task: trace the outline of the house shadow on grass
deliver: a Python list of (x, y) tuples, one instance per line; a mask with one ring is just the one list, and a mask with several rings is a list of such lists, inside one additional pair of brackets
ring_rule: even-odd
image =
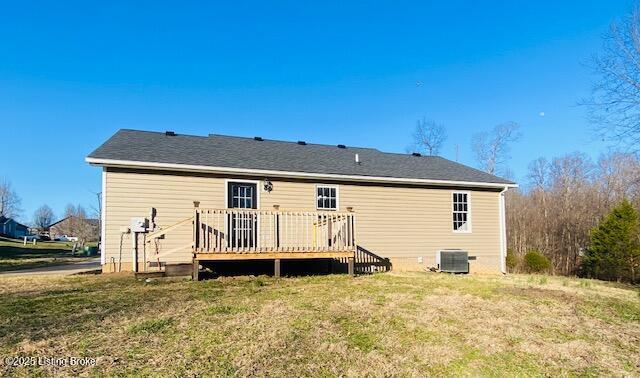
[(42, 257), (73, 257), (69, 249), (38, 249), (22, 248), (10, 246), (0, 246), (0, 259), (4, 258), (21, 259), (26, 259)]

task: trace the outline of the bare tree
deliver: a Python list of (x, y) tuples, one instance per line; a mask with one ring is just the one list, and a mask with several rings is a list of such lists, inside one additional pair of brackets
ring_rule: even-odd
[(3, 178), (0, 178), (0, 216), (10, 217), (14, 217), (18, 216), (21, 210), (20, 208), (21, 200), (17, 193), (13, 189), (11, 183), (7, 180)]
[(539, 189), (544, 190), (547, 186), (549, 179), (549, 174), (548, 170), (549, 168), (549, 164), (545, 158), (540, 157), (530, 163), (528, 167), (529, 171), (527, 176), (529, 180), (530, 185), (533, 190)]
[(478, 162), (481, 168), (492, 175), (502, 171), (507, 167), (504, 166), (510, 157), (509, 152), (510, 143), (514, 142), (520, 137), (519, 130), (520, 126), (514, 122), (509, 122), (495, 126), (491, 132), (484, 132), (478, 133), (473, 136), (472, 146)]
[(91, 216), (98, 220), (98, 228), (102, 227), (101, 226), (102, 218), (102, 192), (93, 192), (96, 196), (97, 202), (93, 205), (89, 206), (92, 213)]
[(53, 210), (46, 204), (41, 206), (34, 212), (33, 219), (33, 223), (35, 227), (41, 231), (45, 230), (53, 222), (54, 216)]
[(94, 241), (98, 240), (99, 230), (99, 224), (87, 218), (87, 211), (80, 205), (75, 206), (71, 204), (68, 204), (65, 210), (65, 220), (61, 224), (61, 232), (66, 235), (79, 237), (78, 238), (82, 246), (88, 241)]
[(438, 155), (446, 139), (446, 130), (444, 126), (435, 122), (436, 121), (424, 119), (417, 121), (416, 127), (413, 136), (414, 141), (413, 148), (425, 152), (429, 155)]
[(593, 69), (599, 76), (599, 80), (593, 85), (591, 97), (581, 102), (589, 107), (589, 114), (598, 134), (603, 138), (619, 143), (635, 152), (639, 152), (640, 132), (640, 12), (639, 8), (634, 8), (626, 17), (619, 21), (611, 24), (609, 31), (604, 37), (602, 52), (593, 59)]

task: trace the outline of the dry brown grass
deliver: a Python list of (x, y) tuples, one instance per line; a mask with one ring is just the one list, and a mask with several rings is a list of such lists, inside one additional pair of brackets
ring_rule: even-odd
[(281, 279), (265, 278), (229, 278), (199, 282), (182, 281), (145, 283), (126, 276), (0, 278), (0, 356), (86, 356), (98, 358), (97, 366), (88, 368), (66, 367), (12, 368), (0, 365), (0, 373), (8, 375), (58, 374), (62, 375), (283, 376), (302, 376), (547, 375), (640, 375), (640, 294), (632, 288), (597, 281), (524, 275), (504, 276), (455, 276), (427, 273), (362, 276), (352, 279), (345, 276), (323, 276)]

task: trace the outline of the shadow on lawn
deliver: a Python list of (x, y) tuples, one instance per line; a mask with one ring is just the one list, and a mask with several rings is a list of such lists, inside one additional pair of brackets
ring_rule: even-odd
[(0, 259), (26, 259), (38, 257), (74, 257), (69, 249), (56, 249), (50, 248), (44, 249), (33, 249), (26, 247), (0, 246)]
[(81, 332), (94, 328), (97, 324), (112, 314), (133, 313), (155, 305), (159, 296), (168, 294), (162, 284), (155, 287), (146, 285), (131, 278), (110, 279), (106, 284), (100, 280), (76, 282), (49, 290), (33, 290), (5, 296), (0, 303), (0, 318), (4, 319), (0, 324), (0, 338), (7, 344), (16, 344), (25, 339), (33, 341), (61, 336), (75, 332)]

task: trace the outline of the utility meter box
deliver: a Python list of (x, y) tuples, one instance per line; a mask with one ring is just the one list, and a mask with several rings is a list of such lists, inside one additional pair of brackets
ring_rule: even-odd
[(141, 233), (146, 232), (146, 231), (148, 227), (148, 221), (146, 218), (142, 217), (133, 217), (135, 218), (131, 218), (131, 223), (130, 228), (131, 232), (136, 232)]

